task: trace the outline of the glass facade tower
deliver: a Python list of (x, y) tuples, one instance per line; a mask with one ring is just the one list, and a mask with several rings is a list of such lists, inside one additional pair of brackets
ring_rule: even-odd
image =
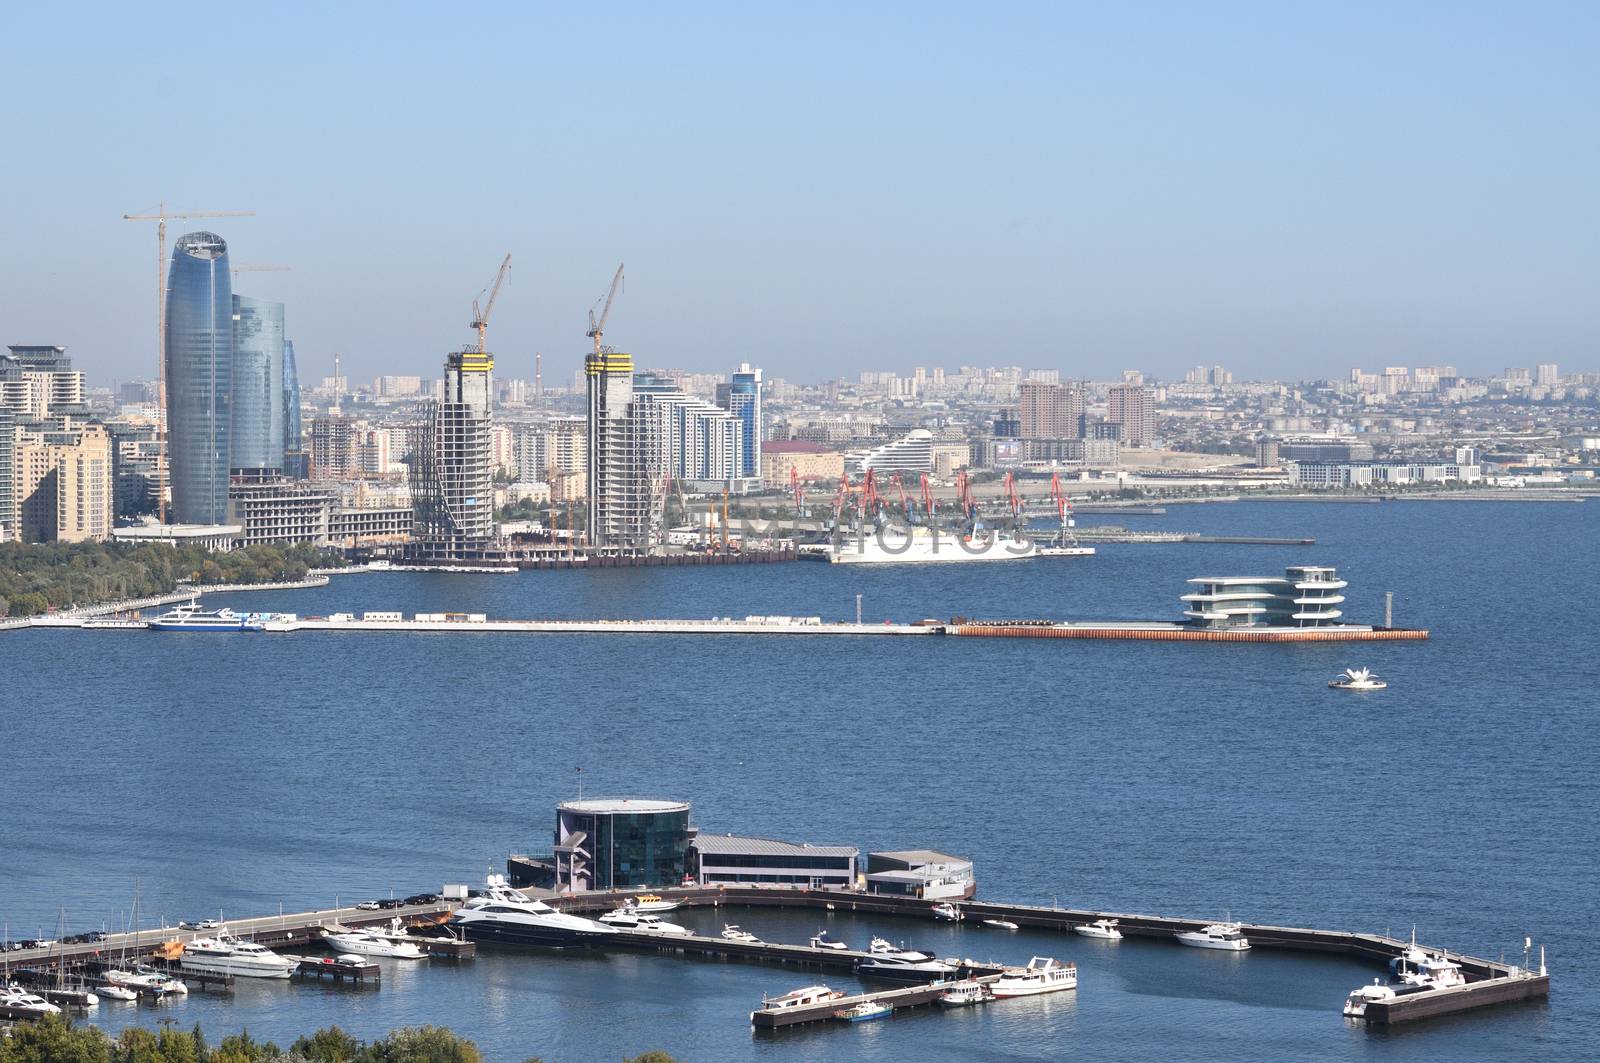
[(284, 467), (285, 475), (298, 479), (309, 478), (309, 464), (303, 441), (300, 392), (295, 354), (292, 341), (286, 339), (283, 344), (283, 439)]
[(284, 305), (236, 294), (232, 295), (234, 352), (231, 385), (230, 472), (252, 478), (278, 474), (283, 470), (285, 426), (284, 341)]
[(748, 363), (744, 363), (731, 375), (726, 409), (741, 421), (742, 450), (740, 475), (749, 478), (759, 477), (761, 473), (761, 445), (763, 432), (762, 387), (761, 370), (752, 368)]
[(219, 524), (226, 520), (230, 459), (233, 335), (231, 277), (225, 240), (213, 233), (203, 231), (184, 234), (174, 245), (169, 275), (165, 335), (165, 362), (172, 515), (174, 523)]

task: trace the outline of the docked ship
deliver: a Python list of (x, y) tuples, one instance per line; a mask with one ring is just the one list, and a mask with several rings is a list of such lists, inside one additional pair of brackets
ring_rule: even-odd
[(151, 619), (145, 624), (149, 630), (187, 632), (252, 632), (265, 630), (266, 617), (261, 614), (242, 614), (226, 608), (214, 611), (203, 611), (197, 604), (191, 603), (176, 608)]
[(194, 939), (185, 945), (179, 961), (184, 970), (203, 974), (230, 975), (238, 977), (274, 978), (289, 978), (297, 965), (296, 961), (279, 955), (254, 942), (235, 938), (224, 928), (215, 937)]
[(509, 885), (503, 875), (491, 874), (482, 895), (471, 898), (453, 916), (452, 923), (467, 939), (505, 944), (550, 947), (583, 947), (599, 943), (605, 937), (619, 933), (619, 929), (597, 921), (560, 912), (541, 901), (530, 898)]
[(837, 563), (894, 564), (1022, 560), (1040, 556), (1040, 549), (1034, 541), (1017, 533), (1004, 533), (997, 529), (979, 529), (970, 533), (916, 526), (908, 528), (885, 527), (852, 534), (840, 534), (825, 543), (801, 545), (796, 552), (799, 558)]

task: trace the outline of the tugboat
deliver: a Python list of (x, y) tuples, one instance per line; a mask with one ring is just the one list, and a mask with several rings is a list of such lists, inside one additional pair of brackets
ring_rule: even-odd
[(1329, 687), (1333, 689), (1356, 691), (1360, 692), (1384, 690), (1388, 684), (1367, 668), (1347, 669), (1347, 670), (1328, 683)]

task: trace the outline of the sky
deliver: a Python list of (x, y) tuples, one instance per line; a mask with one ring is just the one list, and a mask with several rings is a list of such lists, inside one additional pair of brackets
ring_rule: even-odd
[(155, 209), (254, 210), (256, 217), (172, 223), (170, 236), (207, 225), (227, 239), (234, 265), (289, 265), (290, 271), (240, 274), (237, 291), (283, 302), (303, 381), (330, 374), (335, 351), (355, 381), (383, 373), (437, 375), (445, 352), (470, 340), (471, 305), (509, 251), (514, 262), (488, 331), (500, 375), (531, 377), (535, 350), (553, 387), (581, 365), (587, 316), (622, 261), (627, 275), (605, 338), (646, 365), (721, 373), (746, 360), (796, 382), (917, 366), (1020, 365), (1103, 379), (1129, 367), (1168, 377), (1196, 364), (1224, 363), (1240, 377), (1340, 377), (1352, 366), (1451, 364), (1470, 374), (1553, 360), (1566, 369), (1600, 369), (1600, 134), (1600, 4), (1585, 2), (920, 3), (325, 5), (7, 5), (0, 22), (6, 89), (0, 132), (0, 332), (5, 343), (64, 343), (94, 385), (154, 375), (155, 224), (120, 219)]

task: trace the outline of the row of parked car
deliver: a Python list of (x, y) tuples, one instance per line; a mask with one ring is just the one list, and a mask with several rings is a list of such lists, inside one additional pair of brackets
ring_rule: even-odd
[(385, 910), (408, 906), (435, 904), (440, 901), (440, 896), (431, 893), (414, 895), (403, 898), (389, 898), (365, 901), (356, 905), (357, 910)]

